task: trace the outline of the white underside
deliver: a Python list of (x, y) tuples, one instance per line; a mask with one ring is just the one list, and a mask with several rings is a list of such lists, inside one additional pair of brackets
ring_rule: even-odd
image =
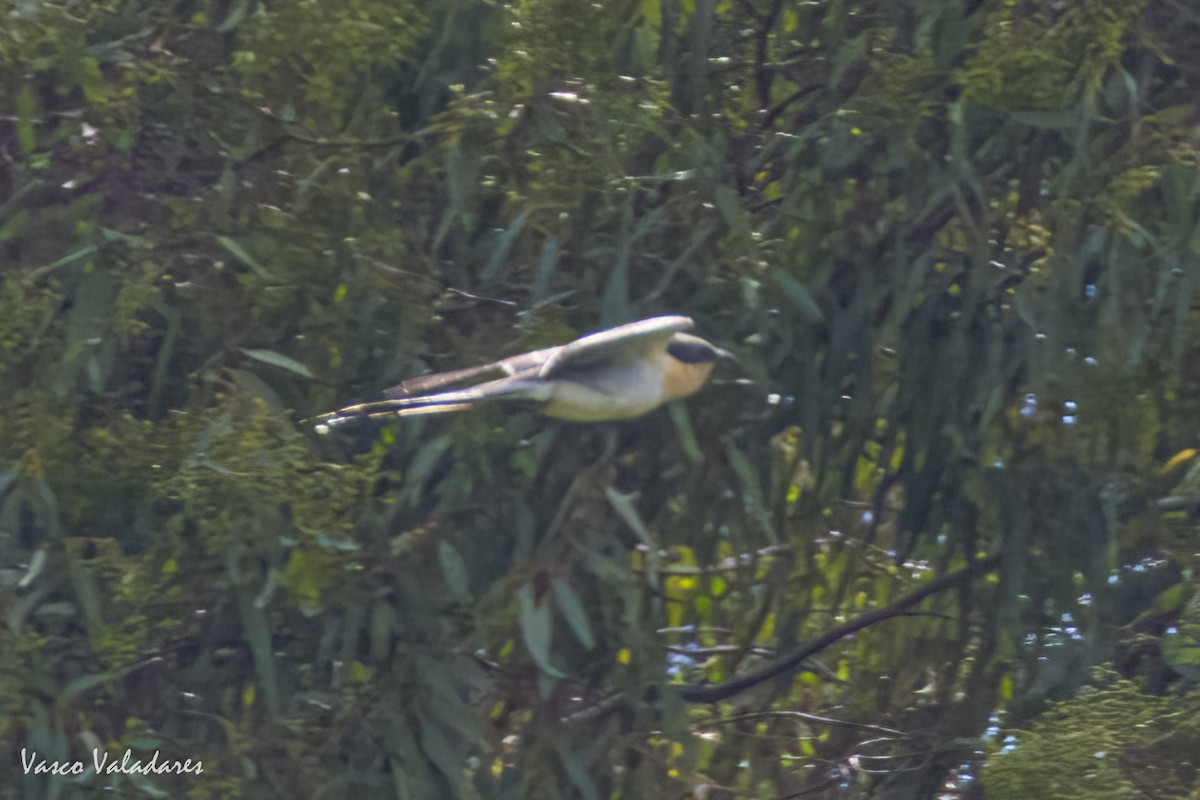
[(575, 422), (597, 422), (632, 418), (643, 414), (659, 406), (663, 399), (662, 374), (644, 362), (610, 367), (567, 379), (552, 380), (548, 382), (554, 389), (541, 412), (549, 416)]

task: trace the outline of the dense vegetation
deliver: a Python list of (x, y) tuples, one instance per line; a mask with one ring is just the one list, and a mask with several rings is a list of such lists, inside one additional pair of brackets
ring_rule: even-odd
[[(639, 798), (1186, 798), (1200, 790), (1200, 592), (1196, 592), (1200, 354), (1200, 13), (1188, 0), (640, 0), (67, 1), (0, 1), (0, 798), (152, 797)], [(424, 370), (466, 366), (655, 313), (686, 313), (741, 361), (698, 397), (625, 425), (578, 426), (495, 408), (459, 417), (349, 426), (322, 438), (304, 420)], [(25, 775), (22, 752), (90, 763), (91, 750), (203, 761), (202, 775)]]

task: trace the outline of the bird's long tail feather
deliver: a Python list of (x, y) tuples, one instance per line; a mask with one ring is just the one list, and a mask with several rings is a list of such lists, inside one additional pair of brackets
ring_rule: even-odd
[(509, 379), (504, 379), (467, 389), (422, 396), (403, 397), (353, 405), (314, 418), (313, 422), (327, 430), (354, 420), (386, 418), (450, 413), (470, 409), (483, 402), (500, 397), (531, 397), (531, 389), (525, 382)]
[(402, 416), (414, 416), (450, 413), (468, 409), (474, 406), (475, 402), (449, 403), (436, 403), (416, 405), (388, 400), (349, 406), (311, 419), (319, 429), (323, 428), (327, 430), (356, 420), (394, 418)]

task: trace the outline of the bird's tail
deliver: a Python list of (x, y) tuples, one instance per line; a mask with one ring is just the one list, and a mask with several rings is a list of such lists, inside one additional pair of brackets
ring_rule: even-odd
[(537, 387), (525, 381), (505, 379), (483, 384), (467, 389), (421, 396), (402, 397), (353, 405), (319, 416), (313, 419), (319, 431), (324, 432), (353, 420), (372, 419), (452, 413), (473, 408), (484, 402), (503, 397), (514, 399), (538, 399)]

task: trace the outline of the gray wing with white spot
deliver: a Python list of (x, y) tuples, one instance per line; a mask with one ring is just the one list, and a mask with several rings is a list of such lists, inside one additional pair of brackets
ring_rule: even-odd
[(674, 334), (692, 329), (695, 324), (691, 318), (683, 316), (661, 316), (637, 321), (585, 336), (554, 350), (541, 366), (539, 376), (543, 378), (551, 377), (564, 370), (588, 366), (601, 361), (629, 361), (636, 360), (655, 350), (664, 350)]

